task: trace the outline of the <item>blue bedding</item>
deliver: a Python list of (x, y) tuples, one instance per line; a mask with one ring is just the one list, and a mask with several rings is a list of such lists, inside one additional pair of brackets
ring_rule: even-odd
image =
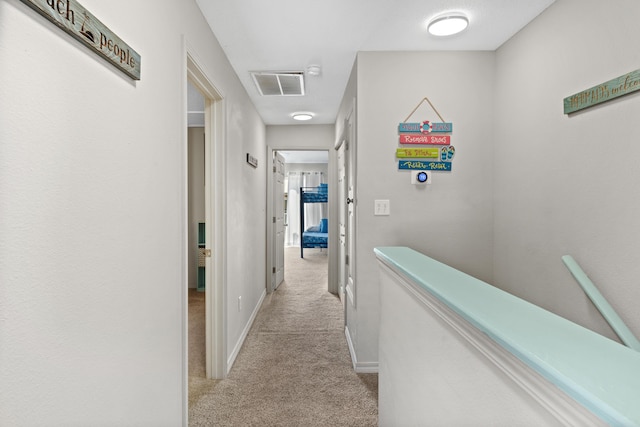
[(300, 230), (302, 231), (301, 248), (301, 258), (303, 258), (304, 248), (328, 248), (328, 220), (325, 218), (321, 219), (320, 224), (312, 226), (306, 229), (304, 228), (305, 224), (304, 207), (305, 203), (328, 203), (328, 191), (327, 184), (323, 183), (316, 187), (300, 187)]
[(301, 187), (301, 195), (303, 203), (328, 203), (328, 197), (327, 184), (321, 184), (316, 187)]
[(328, 197), (327, 193), (317, 192), (304, 192), (303, 195), (303, 201), (306, 203), (325, 203), (328, 201)]
[(319, 224), (308, 228), (302, 233), (302, 248), (327, 248), (328, 238), (328, 220), (324, 217)]
[(328, 233), (315, 232), (311, 231), (304, 231), (303, 234), (303, 247), (309, 248), (312, 247), (319, 247), (326, 248), (328, 241)]

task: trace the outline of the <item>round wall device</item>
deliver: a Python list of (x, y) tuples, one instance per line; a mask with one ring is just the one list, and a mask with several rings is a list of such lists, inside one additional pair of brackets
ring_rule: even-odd
[(419, 172), (416, 176), (417, 181), (421, 183), (425, 183), (426, 182), (428, 178), (428, 174), (425, 172)]

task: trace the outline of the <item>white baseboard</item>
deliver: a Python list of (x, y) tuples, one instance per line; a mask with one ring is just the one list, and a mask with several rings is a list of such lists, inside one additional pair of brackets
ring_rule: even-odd
[(233, 350), (229, 356), (227, 362), (227, 374), (229, 373), (239, 353), (261, 307), (265, 299), (266, 295), (266, 288), (262, 294), (259, 301), (254, 310), (247, 324), (243, 330)]
[(376, 373), (376, 375), (379, 371), (379, 364), (376, 362), (361, 362), (356, 364), (355, 371), (357, 373)]
[(348, 327), (345, 326), (345, 334), (347, 341), (350, 354), (354, 370), (357, 373), (378, 373), (379, 369), (379, 365), (378, 362), (358, 362), (355, 350)]

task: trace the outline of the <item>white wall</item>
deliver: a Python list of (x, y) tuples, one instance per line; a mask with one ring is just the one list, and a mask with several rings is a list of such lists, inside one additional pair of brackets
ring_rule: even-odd
[[(297, 149), (310, 150), (328, 150), (329, 154), (328, 173), (328, 198), (329, 218), (337, 218), (337, 173), (335, 145), (335, 125), (276, 125), (266, 127), (267, 156), (271, 156), (272, 150), (293, 150)], [(338, 289), (337, 280), (337, 249), (332, 249), (332, 242), (338, 242), (338, 232), (337, 221), (329, 220), (329, 246), (328, 250), (329, 264), (328, 278), (330, 291), (336, 294)], [(267, 199), (272, 201), (272, 188), (268, 185)], [(268, 206), (267, 216), (272, 217), (272, 206)], [(266, 265), (271, 265), (270, 258)], [(271, 273), (267, 271), (267, 277)]]
[(328, 170), (328, 163), (285, 163), (285, 173), (290, 172), (323, 172), (327, 178)]
[(308, 124), (306, 125), (274, 125), (266, 126), (266, 133), (267, 145), (272, 148), (285, 151), (288, 150), (326, 150), (334, 147), (334, 139), (333, 134), (335, 127), (334, 125), (314, 125)]
[(186, 79), (183, 34), (200, 64), (224, 96), (226, 104), (228, 253), (228, 298), (244, 295), (245, 312), (228, 312), (228, 348), (232, 348), (264, 289), (264, 169), (247, 168), (243, 156), (250, 150), (264, 166), (265, 128), (193, 0), (181, 2), (179, 8), (171, 1), (115, 0), (110, 2), (84, 0), (82, 4), (142, 55), (142, 79), (135, 83), (17, 0), (0, 1), (0, 143), (0, 424), (13, 426), (54, 425), (99, 425), (180, 426), (186, 413), (183, 404), (183, 300), (186, 289), (186, 136)]
[(197, 288), (197, 267), (198, 245), (198, 223), (205, 222), (205, 175), (204, 128), (198, 127), (189, 127), (188, 132), (188, 168), (189, 208), (188, 212), (189, 220), (189, 225), (188, 262), (187, 267), (189, 288)]
[[(365, 367), (377, 364), (377, 330), (379, 310), (378, 281), (373, 248), (380, 246), (408, 246), (484, 280), (492, 280), (493, 215), (492, 204), (493, 131), (491, 126), (493, 98), (494, 54), (489, 52), (433, 52), (411, 53), (366, 52), (358, 54), (357, 73), (357, 185), (356, 205), (357, 235), (356, 258), (356, 307), (348, 307), (347, 320), (358, 363)], [(457, 149), (452, 172), (434, 173), (432, 186), (422, 187), (411, 185), (409, 171), (399, 171), (395, 151), (398, 146), (398, 126), (426, 95), (447, 121), (453, 122), (452, 144)], [(440, 121), (426, 102), (409, 121)], [(390, 199), (391, 216), (373, 216), (375, 199)], [(348, 93), (345, 99), (347, 105), (352, 94)]]
[[(228, 188), (227, 197), (227, 288), (228, 340), (228, 362), (235, 358), (250, 327), (249, 323), (266, 291), (265, 275), (266, 263), (266, 213), (265, 174), (269, 168), (265, 153), (265, 128), (260, 119), (255, 116), (260, 122), (250, 120), (244, 107), (227, 109), (227, 181)], [(247, 152), (258, 159), (258, 167), (254, 168), (245, 161)], [(240, 296), (242, 301), (242, 310), (237, 309)]]
[(549, 9), (497, 51), (495, 126), (495, 283), (504, 289), (608, 336), (614, 336), (563, 265), (561, 255), (569, 254), (574, 257), (634, 332), (640, 336), (640, 312), (637, 308), (640, 292), (638, 281), (640, 274), (640, 202), (637, 185), (640, 175), (637, 159), (640, 155), (640, 129), (636, 123), (640, 113), (640, 95), (636, 94), (567, 117), (563, 112), (563, 98), (640, 68), (640, 52), (637, 45), (640, 34), (637, 19), (640, 15), (640, 3), (633, 0), (602, 2), (594, 0), (558, 0)]

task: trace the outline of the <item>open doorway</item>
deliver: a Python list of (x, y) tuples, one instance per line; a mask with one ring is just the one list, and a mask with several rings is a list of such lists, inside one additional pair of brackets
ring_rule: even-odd
[[(226, 347), (224, 338), (225, 324), (223, 295), (225, 288), (226, 240), (225, 236), (226, 220), (224, 199), (226, 184), (225, 172), (224, 119), (224, 100), (192, 55), (185, 41), (183, 46), (186, 65), (184, 84), (185, 131), (184, 148), (184, 182), (186, 194), (184, 198), (184, 274), (185, 282), (183, 290), (183, 399), (186, 419), (191, 392), (190, 379), (194, 373), (204, 381), (223, 378), (227, 375)], [(197, 326), (190, 324), (190, 314), (195, 314), (198, 319)], [(189, 307), (189, 302), (195, 302), (194, 307)]]
[(189, 393), (190, 398), (194, 393), (193, 387), (199, 379), (207, 379), (206, 364), (207, 355), (206, 340), (206, 309), (205, 302), (206, 280), (206, 207), (205, 178), (206, 174), (205, 165), (205, 96), (188, 80), (187, 87), (187, 151), (188, 199), (187, 203), (188, 257), (187, 271), (188, 285), (188, 358)]
[[(328, 254), (329, 250), (328, 227), (329, 214), (328, 199), (329, 154), (327, 150), (284, 150), (274, 152), (274, 164), (283, 164), (282, 185), (279, 184), (280, 174), (278, 166), (274, 168), (274, 213), (276, 218), (275, 243), (274, 251), (276, 263), (276, 273), (282, 268), (286, 272), (288, 260), (313, 256), (315, 263), (325, 263), (323, 270), (328, 270)], [(279, 208), (282, 207), (282, 228), (278, 227)], [(281, 275), (277, 275), (275, 281), (276, 289)], [(305, 266), (296, 260), (296, 266)], [(278, 257), (280, 253), (284, 254), (282, 260)]]

